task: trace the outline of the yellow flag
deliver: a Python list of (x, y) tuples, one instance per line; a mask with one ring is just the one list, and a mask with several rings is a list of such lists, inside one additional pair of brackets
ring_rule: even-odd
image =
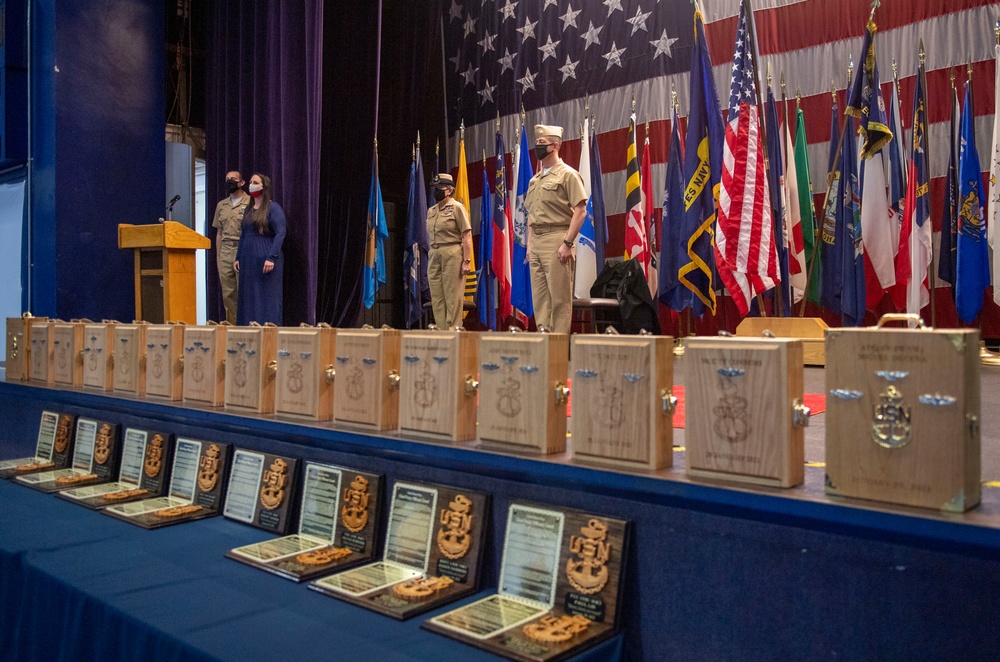
[[(455, 184), (456, 188), (454, 198), (464, 206), (471, 219), (471, 209), (465, 148), (463, 135), (460, 139), (460, 146), (458, 160), (458, 171)], [(464, 297), (466, 301), (474, 301), (477, 288), (477, 281), (476, 266), (473, 247), (470, 243), (470, 271), (466, 278)]]

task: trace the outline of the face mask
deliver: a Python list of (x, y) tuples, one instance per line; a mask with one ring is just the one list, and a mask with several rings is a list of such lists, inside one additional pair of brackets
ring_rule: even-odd
[(546, 144), (544, 145), (535, 145), (534, 150), (535, 155), (538, 160), (542, 160), (547, 157), (549, 153), (548, 149), (550, 145)]
[(226, 187), (229, 193), (232, 194), (239, 190), (239, 184), (237, 180), (229, 179), (226, 182)]
[(263, 187), (260, 185), (255, 184), (251, 184), (248, 189), (249, 193), (252, 197), (257, 198), (261, 196)]
[(433, 196), (436, 202), (440, 202), (444, 200), (446, 196), (446, 192), (444, 190), (435, 188), (433, 192)]

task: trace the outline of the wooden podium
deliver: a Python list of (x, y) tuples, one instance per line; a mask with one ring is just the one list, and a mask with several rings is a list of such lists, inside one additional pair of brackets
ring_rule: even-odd
[(162, 223), (142, 225), (119, 224), (118, 229), (118, 246), (122, 249), (134, 249), (134, 268), (136, 319), (158, 324), (170, 321), (180, 321), (192, 324), (197, 324), (196, 297), (195, 250), (210, 248), (210, 240), (178, 222), (166, 221)]

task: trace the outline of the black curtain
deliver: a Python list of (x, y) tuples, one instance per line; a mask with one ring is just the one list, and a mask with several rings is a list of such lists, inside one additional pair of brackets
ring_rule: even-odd
[(284, 324), (315, 323), (319, 225), (320, 161), (319, 154), (322, 117), (324, 3), (320, 0), (257, 0), (253, 2), (214, 2), (209, 16), (206, 76), (206, 151), (207, 235), (214, 241), (207, 269), (209, 319), (225, 319), (220, 293), (214, 250), (215, 229), (210, 226), (217, 201), (228, 195), (224, 189), (225, 172), (237, 169), (248, 183), (254, 171), (271, 176), (274, 198), (286, 211), (288, 232), (284, 245)]

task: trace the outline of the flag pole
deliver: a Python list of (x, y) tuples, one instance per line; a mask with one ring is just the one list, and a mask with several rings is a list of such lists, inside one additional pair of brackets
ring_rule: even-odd
[[(760, 63), (757, 58), (757, 25), (753, 15), (753, 8), (750, 4), (750, 0), (740, 0), (746, 5), (748, 18), (750, 23), (750, 56), (753, 60), (754, 91), (757, 97), (757, 125), (760, 130), (760, 142), (761, 152), (764, 156), (764, 171), (770, 174), (771, 168), (769, 164), (767, 149), (767, 117), (764, 113), (764, 105), (761, 100), (760, 91)], [(764, 297), (757, 293), (757, 306), (760, 310), (760, 317), (768, 317), (764, 309)], [(781, 302), (781, 291), (779, 287), (776, 292), (775, 304), (780, 310)], [(771, 235), (774, 236), (774, 219), (771, 218)]]
[[(928, 280), (930, 295), (931, 326), (936, 328), (936, 281), (935, 254), (933, 240), (930, 246), (930, 263), (928, 267)], [(926, 55), (922, 38), (919, 44), (918, 58), (919, 62), (918, 69), (918, 75), (925, 97), (927, 93), (925, 59)], [(930, 163), (930, 152), (931, 148), (930, 141), (925, 137), (924, 143), (925, 161), (926, 165)], [(927, 194), (928, 198), (928, 208), (932, 210), (931, 197), (931, 192), (929, 187)]]

